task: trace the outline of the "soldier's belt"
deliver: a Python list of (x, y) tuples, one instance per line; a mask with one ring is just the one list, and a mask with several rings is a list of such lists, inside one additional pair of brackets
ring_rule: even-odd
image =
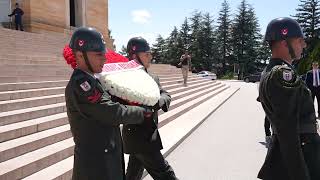
[[(317, 133), (318, 127), (316, 123), (311, 123), (313, 124), (301, 124), (299, 129), (299, 133), (301, 134), (308, 133)], [(272, 128), (273, 134), (278, 134), (275, 128)]]

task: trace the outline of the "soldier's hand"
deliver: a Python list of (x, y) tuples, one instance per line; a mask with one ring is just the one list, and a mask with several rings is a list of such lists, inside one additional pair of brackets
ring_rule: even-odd
[(151, 108), (154, 108), (152, 109), (156, 111), (160, 110), (165, 103), (163, 99), (161, 97), (158, 102)]

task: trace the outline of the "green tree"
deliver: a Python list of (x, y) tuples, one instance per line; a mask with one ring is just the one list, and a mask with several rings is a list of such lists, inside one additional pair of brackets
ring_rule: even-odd
[(317, 32), (320, 26), (320, 5), (318, 0), (300, 0), (301, 4), (299, 4), (297, 10), (296, 8), (297, 13), (294, 17), (296, 18), (298, 22), (301, 26), (304, 32), (306, 37), (309, 38), (313, 39), (317, 37), (318, 35), (318, 33)]
[(260, 33), (259, 25), (253, 8), (244, 0), (243, 0), (240, 5), (238, 9), (238, 13), (234, 19), (232, 30), (232, 41), (233, 55), (236, 62), (239, 66), (241, 75), (245, 75), (245, 74), (254, 72), (257, 68), (257, 61), (258, 53), (261, 42), (262, 36)]
[(128, 56), (127, 52), (127, 48), (123, 45), (121, 48), (121, 49), (118, 53), (122, 55), (127, 57)]
[(197, 11), (195, 11), (190, 19), (191, 22), (190, 27), (191, 34), (190, 35), (190, 44), (189, 51), (192, 57), (192, 64), (195, 68), (202, 69), (204, 68), (204, 66), (202, 62), (200, 42), (199, 40), (201, 35), (200, 32), (202, 24), (201, 23), (202, 17), (202, 13)]
[(230, 58), (231, 52), (231, 28), (230, 11), (230, 7), (227, 1), (226, 0), (222, 3), (222, 7), (219, 13), (219, 16), (217, 21), (218, 25), (217, 31), (216, 32), (217, 36), (216, 39), (216, 43), (220, 46), (217, 46), (218, 62), (223, 64), (222, 65), (222, 72), (224, 75), (227, 70), (226, 67), (226, 63), (230, 64), (233, 63)]
[(170, 35), (166, 41), (167, 41), (167, 50), (166, 52), (167, 62), (173, 65), (175, 65), (178, 61), (180, 57), (181, 53), (180, 55), (179, 38), (179, 33), (177, 28), (175, 26), (173, 30), (170, 34)]
[(156, 63), (168, 63), (166, 58), (167, 46), (166, 41), (161, 35), (158, 35), (157, 39), (156, 37), (156, 41), (154, 45), (153, 43), (152, 49), (151, 47), (153, 58), (153, 59), (155, 62)]
[(202, 17), (201, 24), (199, 31), (198, 38), (197, 40), (199, 45), (200, 61), (203, 66), (205, 70), (211, 70), (212, 68), (212, 64), (216, 64), (218, 63), (217, 58), (217, 53), (216, 55), (217, 50), (216, 41), (214, 33), (214, 29), (213, 24), (214, 20), (213, 19), (210, 15), (209, 13), (205, 13)]

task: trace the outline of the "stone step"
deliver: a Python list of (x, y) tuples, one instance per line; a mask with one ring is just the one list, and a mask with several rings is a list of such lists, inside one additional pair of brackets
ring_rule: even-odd
[[(38, 133), (45, 130), (59, 126), (67, 124), (67, 114), (65, 113), (59, 113), (61, 114), (57, 114), (27, 121), (22, 122), (8, 125), (0, 127), (0, 133), (1, 137), (0, 142), (5, 141), (4, 144), (5, 144), (12, 141), (17, 141), (17, 137), (18, 138), (22, 139), (29, 135), (30, 136), (34, 136), (33, 132), (34, 133)], [(170, 108), (171, 111), (180, 106), (182, 106), (189, 101), (193, 100), (194, 98), (199, 96), (200, 92), (186, 96), (183, 98), (172, 101), (172, 108)], [(224, 85), (218, 85), (213, 84), (208, 90), (203, 92), (212, 91), (216, 91), (218, 87), (222, 88)], [(17, 152), (17, 150), (11, 150), (7, 148), (5, 153), (10, 155), (9, 151), (10, 152)], [(11, 156), (7, 157), (5, 154), (2, 154), (3, 159), (8, 159), (13, 157)], [(163, 116), (161, 115), (160, 114), (159, 118)], [(16, 144), (20, 144), (18, 143), (13, 143)], [(179, 106), (176, 105), (178, 104)], [(13, 139), (15, 140), (10, 140)]]
[(31, 175), (27, 177), (22, 179), (23, 180), (38, 180), (42, 179), (55, 180), (71, 180), (72, 178), (72, 171), (74, 159), (74, 156), (71, 156), (67, 158), (42, 170)]
[(160, 116), (159, 117), (159, 122), (158, 126), (161, 127), (169, 123), (178, 117), (189, 111), (193, 108), (199, 105), (209, 99), (215, 96), (229, 88), (229, 86), (222, 85), (221, 88), (218, 88), (208, 93), (190, 101), (184, 101), (184, 103), (179, 106), (174, 108), (174, 109), (167, 111), (169, 112), (164, 113)]
[[(8, 141), (0, 143), (0, 164), (10, 159), (12, 159), (18, 157), (22, 155), (55, 143), (72, 137), (69, 124), (68, 124), (56, 127), (46, 130), (35, 133), (25, 136)], [(1, 176), (0, 174), (0, 178), (1, 180)]]
[[(203, 88), (197, 90), (191, 89), (185, 89), (187, 90), (171, 95), (173, 96), (172, 101), (170, 104), (169, 112), (176, 108), (182, 105), (198, 98), (201, 98), (201, 96), (207, 95), (207, 94), (212, 92), (218, 90), (218, 89), (223, 90), (225, 86), (225, 84), (217, 83), (213, 83), (215, 84), (210, 84), (210, 85)], [(159, 111), (158, 115), (159, 114), (160, 115), (164, 113), (163, 111)]]
[(12, 100), (0, 101), (0, 112), (12, 111), (15, 110), (29, 108), (33, 107), (46, 105), (64, 102), (65, 101), (65, 97), (64, 94), (56, 94), (58, 95), (54, 95), (35, 97), (30, 98), (18, 99)]
[[(0, 92), (3, 91), (23, 90), (28, 89), (39, 88), (43, 88), (60, 86), (65, 86), (68, 82), (69, 76), (64, 78), (66, 79), (65, 80), (53, 81), (35, 81), (25, 82), (7, 83), (0, 83)], [(182, 76), (177, 76), (179, 77), (174, 76), (172, 77), (161, 78), (160, 81), (161, 85), (164, 83), (173, 82), (178, 81), (179, 82), (183, 80)], [(199, 77), (196, 75), (189, 74), (188, 80), (189, 79)], [(32, 77), (35, 78), (37, 77)]]
[(66, 75), (60, 76), (48, 76), (45, 75), (41, 76), (31, 76), (19, 77), (5, 76), (1, 76), (0, 79), (0, 84), (5, 83), (11, 83), (16, 82), (14, 83), (21, 82), (27, 82), (48, 81), (53, 81), (69, 79), (71, 77), (69, 76), (64, 76)]
[(191, 88), (196, 88), (198, 87), (207, 85), (212, 83), (216, 83), (218, 81), (211, 81), (207, 80), (209, 81), (205, 81), (198, 83), (190, 85), (190, 84), (187, 86), (182, 86), (182, 85), (172, 89), (166, 89), (170, 94), (174, 94), (177, 93), (182, 92), (190, 88), (193, 89)]
[(4, 142), (10, 140), (22, 137), (31, 134), (43, 131), (48, 129), (53, 128), (64, 125), (69, 123), (68, 122), (67, 113), (63, 112), (64, 113), (60, 113), (52, 115), (42, 117), (29, 120), (16, 123), (2, 126), (0, 126), (0, 142)]
[(1, 66), (6, 65), (21, 65), (19, 66), (24, 65), (44, 65), (49, 66), (53, 64), (57, 64), (61, 65), (61, 67), (66, 66), (67, 66), (66, 62), (65, 61), (49, 60), (21, 60), (5, 59), (0, 59), (0, 64)]
[(47, 167), (60, 161), (68, 157), (72, 156), (73, 152), (73, 140), (74, 139), (70, 138), (59, 142), (34, 151), (28, 153), (1, 163), (0, 166), (0, 179), (9, 180), (20, 179)]
[(187, 93), (182, 96), (179, 96), (181, 97), (177, 99), (176, 97), (174, 101), (173, 100), (170, 106), (169, 111), (174, 109), (188, 102), (201, 97), (202, 96), (207, 95), (209, 93), (218, 89), (224, 89), (222, 88), (226, 85), (222, 84), (220, 84), (218, 85), (209, 87), (209, 88), (204, 89), (200, 91)]
[[(3, 74), (0, 77), (0, 84), (3, 83), (23, 82), (29, 82), (46, 81), (50, 81), (63, 80), (70, 79), (71, 71), (69, 76), (69, 74), (65, 75), (50, 75), (42, 74), (35, 76), (34, 75), (30, 76), (11, 76)], [(182, 75), (180, 74), (177, 74), (173, 75), (159, 75), (159, 78), (164, 80), (173, 78), (182, 79)], [(189, 77), (193, 76), (197, 76), (195, 75), (190, 75)]]
[(181, 70), (177, 69), (168, 69), (162, 70), (164, 69), (159, 67), (155, 68), (151, 71), (152, 70), (147, 71), (152, 73), (150, 74), (178, 74), (178, 73), (182, 75)]
[[(38, 112), (40, 117), (35, 118), (28, 120), (23, 120), (17, 118), (14, 120), (19, 122), (10, 124), (8, 119), (6, 122), (2, 122), (3, 126), (0, 127), (0, 142), (1, 142), (16, 138), (39, 131), (51, 128), (56, 126), (54, 125), (61, 125), (67, 122), (66, 113), (62, 112), (58, 114), (49, 115), (53, 112), (58, 112), (63, 111), (64, 103), (60, 103), (60, 105), (53, 107), (49, 105), (45, 106), (33, 107), (31, 111), (25, 112), (29, 109), (23, 109), (25, 113), (23, 114), (23, 118), (25, 119), (28, 117), (36, 116), (37, 112)], [(184, 89), (184, 91), (179, 93), (177, 92), (178, 96), (175, 96), (175, 94), (172, 94), (173, 98), (170, 109), (173, 109), (184, 103), (196, 98), (199, 97), (199, 94), (206, 94), (206, 93), (216, 89), (216, 88), (221, 87), (221, 83), (212, 83), (202, 88), (196, 88), (195, 90), (191, 89)], [(159, 115), (163, 113), (162, 111), (159, 111)], [(22, 116), (21, 114), (16, 114), (16, 116)], [(46, 110), (48, 115), (44, 115), (46, 112)], [(178, 101), (180, 103), (175, 103)], [(50, 107), (46, 109), (46, 107)], [(12, 122), (13, 120), (9, 121)]]
[(209, 83), (205, 85), (199, 86), (192, 88), (188, 89), (190, 90), (185, 90), (179, 93), (177, 91), (176, 93), (171, 95), (171, 99), (174, 100), (178, 99), (187, 95), (189, 95), (193, 93), (208, 89), (209, 88), (213, 86), (216, 86), (221, 84), (221, 82), (218, 82), (214, 84), (210, 83)]
[[(184, 80), (180, 78), (178, 79), (171, 80), (165, 81), (160, 81), (160, 82), (162, 86), (166, 85), (170, 85), (180, 83), (180, 85), (183, 81)], [(189, 78), (188, 79), (189, 82), (194, 80), (198, 80), (200, 78), (198, 77), (193, 76)]]
[[(163, 80), (169, 81), (167, 80), (179, 79), (183, 80), (182, 74), (176, 74), (174, 75), (168, 76), (164, 76), (158, 75), (160, 79), (160, 80), (165, 81)], [(188, 74), (188, 78), (195, 77), (200, 77), (194, 74), (190, 74), (192, 73)]]
[(43, 96), (59, 94), (64, 94), (65, 85), (61, 87), (50, 87), (46, 88), (30, 89), (22, 90), (10, 91), (6, 91), (0, 92), (0, 101), (11, 100), (26, 98), (36, 97)]
[[(229, 89), (209, 99), (205, 102), (199, 106), (195, 107), (189, 111), (184, 113), (173, 121), (163, 126), (159, 130), (163, 141), (164, 147), (162, 151), (165, 157), (171, 152), (190, 134), (215, 110), (225, 102), (229, 98), (234, 94), (236, 90), (228, 88)], [(71, 179), (73, 163), (73, 155), (55, 164), (48, 167), (25, 178), (22, 180), (27, 180), (46, 179), (50, 180), (57, 179)], [(126, 163), (128, 160), (128, 155), (125, 155)], [(176, 128), (179, 127), (179, 130)], [(171, 137), (174, 136), (174, 138)]]
[(29, 82), (11, 83), (4, 83), (0, 84), (0, 92), (5, 91), (15, 91), (19, 90), (36, 89), (44, 88), (57, 87), (62, 87), (67, 85), (68, 81), (69, 80), (62, 80), (58, 81), (47, 81), (33, 82)]
[(41, 117), (51, 115), (58, 113), (61, 113), (66, 111), (65, 102), (61, 103), (59, 103), (41, 106), (23, 109), (11, 111), (4, 112), (0, 113), (0, 117), (1, 121), (0, 122), (0, 126), (2, 126), (23, 121)]
[[(59, 87), (51, 87), (51, 85), (47, 88), (36, 88), (39, 87), (44, 87), (48, 86), (45, 84), (49, 84), (52, 82), (42, 82), (36, 83), (30, 83), (31, 85), (27, 85), (29, 83), (17, 83), (18, 84), (12, 83), (0, 83), (0, 101), (17, 99), (34, 97), (43, 96), (49, 95), (60, 94), (64, 93), (64, 88), (66, 88), (61, 86)], [(160, 79), (160, 84), (164, 83), (163, 88), (170, 89), (181, 86), (180, 81), (176, 81), (176, 84), (169, 83), (169, 85), (166, 85), (167, 82), (170, 81), (170, 77), (165, 79)], [(198, 82), (205, 81), (209, 81), (209, 80), (195, 76), (190, 76), (189, 82), (189, 86), (190, 86)], [(23, 90), (3, 91), (1, 93), (1, 89), (4, 89), (5, 87), (9, 88), (18, 87), (23, 87)], [(56, 81), (56, 84), (67, 84), (67, 81)], [(35, 89), (30, 89), (34, 85), (35, 85)], [(172, 79), (178, 79), (174, 77), (173, 77)]]
[[(20, 109), (33, 107), (51, 104), (64, 102), (64, 94), (55, 94), (53, 95), (45, 96), (26, 98), (20, 99), (8, 100), (0, 101), (0, 112), (12, 111), (15, 110)], [(177, 83), (177, 81), (167, 81), (161, 83), (165, 88), (168, 83), (170, 85), (174, 83)], [(190, 80), (192, 79), (191, 77)]]
[(41, 34), (30, 32), (22, 31), (18, 31), (10, 29), (8, 29), (0, 27), (0, 35), (4, 37), (10, 37), (19, 39), (22, 38), (34, 38), (32, 39), (38, 38), (44, 40), (42, 39), (51, 40), (57, 40), (65, 38), (65, 36), (63, 35), (51, 34)]
[[(188, 86), (190, 86), (194, 85), (198, 83), (205, 82), (209, 81), (209, 80), (201, 78), (199, 78), (193, 81), (188, 81)], [(164, 89), (168, 90), (176, 88), (183, 86), (182, 82), (181, 84), (174, 84), (164, 86), (167, 87)]]
[(16, 70), (7, 69), (2, 68), (1, 70), (0, 68), (0, 77), (4, 76), (7, 77), (7, 76), (16, 77), (35, 76), (64, 76), (66, 77), (71, 76), (72, 72), (70, 69), (64, 69), (60, 68), (54, 69), (33, 69), (32, 70), (30, 69), (15, 71)]
[(64, 61), (62, 55), (50, 55), (52, 56), (46, 55), (47, 56), (41, 55), (24, 55), (16, 54), (2, 53), (4, 54), (0, 54), (0, 59), (3, 60), (7, 59), (10, 60), (17, 60), (21, 61), (34, 60), (45, 61), (43, 60), (50, 61)]
[(22, 66), (12, 65), (0, 65), (0, 69), (3, 70), (1, 69), (6, 69), (19, 71), (28, 70), (38, 69), (49, 70), (57, 70), (57, 68), (61, 68), (61, 70), (72, 70), (71, 68), (67, 66), (63, 66), (58, 64), (53, 64), (49, 66), (47, 65), (26, 65)]

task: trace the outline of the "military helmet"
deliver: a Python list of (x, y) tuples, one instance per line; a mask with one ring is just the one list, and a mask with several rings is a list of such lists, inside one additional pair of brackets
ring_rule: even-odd
[(297, 21), (293, 19), (288, 17), (283, 17), (285, 18), (278, 18), (274, 19), (268, 24), (265, 35), (265, 41), (269, 42), (274, 41), (286, 40), (288, 38), (300, 37), (304, 38), (304, 35), (300, 26)]
[(131, 38), (128, 42), (127, 47), (127, 51), (129, 55), (135, 54), (141, 52), (148, 52), (150, 51), (150, 47), (146, 40), (144, 38), (140, 37), (135, 37)]
[(90, 27), (79, 27), (81, 28), (76, 29), (71, 38), (70, 43), (69, 45), (71, 49), (85, 52), (88, 51), (101, 52), (105, 52), (105, 42), (103, 38), (102, 34), (95, 29)]

